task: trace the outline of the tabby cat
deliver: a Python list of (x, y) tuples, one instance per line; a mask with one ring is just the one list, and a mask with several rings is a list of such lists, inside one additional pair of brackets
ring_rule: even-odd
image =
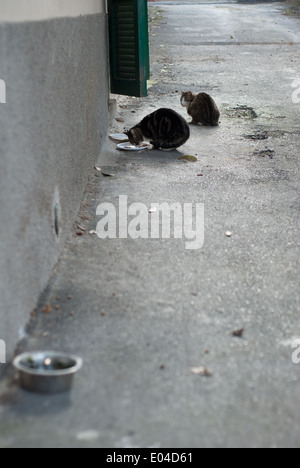
[(200, 123), (205, 126), (219, 126), (220, 112), (215, 102), (212, 97), (205, 93), (201, 93), (197, 95), (190, 91), (188, 92), (181, 92), (181, 105), (187, 108), (187, 112), (192, 118), (192, 123), (196, 124)]
[(177, 148), (184, 144), (190, 137), (190, 130), (188, 125), (184, 118), (174, 111), (166, 108), (161, 108), (146, 117), (138, 124), (129, 130), (129, 132), (125, 132), (128, 137), (131, 144), (138, 146), (143, 142), (144, 138), (149, 140), (155, 149), (168, 150), (172, 150)]

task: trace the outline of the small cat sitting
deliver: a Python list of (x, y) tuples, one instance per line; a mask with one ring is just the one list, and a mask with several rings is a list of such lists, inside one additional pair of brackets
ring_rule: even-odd
[(131, 144), (138, 146), (146, 139), (148, 139), (155, 149), (159, 149), (167, 151), (170, 151), (183, 145), (190, 138), (190, 130), (188, 125), (184, 118), (171, 109), (162, 108), (146, 116), (142, 121), (127, 132), (125, 132), (128, 137)]
[(192, 118), (192, 124), (201, 124), (205, 126), (219, 126), (220, 112), (215, 102), (212, 97), (205, 93), (201, 93), (197, 95), (189, 91), (187, 92), (181, 92), (181, 97), (180, 101), (182, 106), (187, 108), (188, 113)]

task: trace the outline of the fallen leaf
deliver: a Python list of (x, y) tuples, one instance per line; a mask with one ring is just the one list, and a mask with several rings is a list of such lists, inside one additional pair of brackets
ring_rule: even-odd
[(154, 86), (154, 85), (158, 83), (157, 81), (148, 80), (147, 83), (147, 85), (148, 89), (149, 89)]
[(232, 332), (232, 335), (235, 337), (239, 337), (241, 338), (243, 336), (244, 332), (244, 328), (240, 329), (239, 329)]
[(52, 308), (50, 304), (47, 304), (42, 310), (43, 313), (47, 315), (50, 315), (52, 312)]
[(182, 160), (190, 162), (196, 162), (199, 160), (194, 156), (189, 155), (185, 155), (181, 157), (180, 156), (179, 160)]
[(200, 366), (202, 367), (192, 367), (190, 370), (193, 374), (207, 377), (211, 377), (213, 374), (213, 372), (212, 372), (204, 366)]
[(76, 227), (77, 228), (82, 231), (85, 232), (86, 232), (86, 229), (80, 225), (76, 223), (75, 225)]
[(114, 174), (109, 174), (102, 171), (101, 167), (97, 166), (94, 167), (94, 168), (96, 171), (101, 173), (103, 177), (114, 177)]
[(78, 441), (87, 442), (94, 442), (99, 439), (100, 435), (101, 434), (97, 431), (93, 430), (87, 430), (89, 431), (85, 431), (77, 433), (76, 437)]

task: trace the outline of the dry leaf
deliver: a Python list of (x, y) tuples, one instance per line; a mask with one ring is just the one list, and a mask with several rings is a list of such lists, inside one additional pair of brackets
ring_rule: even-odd
[(204, 366), (200, 366), (202, 367), (192, 367), (190, 370), (193, 374), (207, 377), (211, 377), (213, 374), (213, 372), (212, 372)]
[(80, 230), (84, 232), (86, 232), (86, 229), (80, 225), (76, 223), (75, 226)]
[(102, 176), (105, 177), (114, 177), (114, 174), (109, 174), (102, 171), (101, 167), (97, 166), (94, 167), (94, 168), (97, 172), (101, 172)]
[(244, 333), (244, 328), (238, 330), (236, 330), (232, 332), (232, 335), (235, 337), (242, 337)]
[(52, 312), (52, 308), (50, 304), (47, 304), (42, 310), (43, 313), (47, 315), (50, 315)]
[(194, 156), (189, 155), (185, 155), (181, 157), (180, 156), (179, 160), (182, 160), (190, 162), (196, 162), (199, 160)]

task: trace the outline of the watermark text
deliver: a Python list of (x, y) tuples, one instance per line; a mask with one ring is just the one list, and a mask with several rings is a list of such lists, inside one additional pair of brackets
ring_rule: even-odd
[(292, 362), (295, 364), (299, 364), (300, 362), (300, 339), (295, 339), (292, 343), (292, 348), (296, 348), (294, 352), (292, 354)]
[(204, 244), (204, 203), (187, 203), (183, 204), (177, 203), (170, 204), (166, 202), (160, 203), (152, 203), (150, 209), (146, 204), (140, 203), (134, 203), (128, 206), (128, 197), (120, 194), (117, 208), (113, 203), (102, 203), (98, 206), (96, 214), (101, 217), (97, 225), (96, 232), (100, 239), (125, 239), (129, 238), (134, 239), (186, 239), (185, 248), (188, 250), (197, 250), (202, 248)]
[(6, 346), (5, 341), (1, 340), (0, 341), (0, 364), (6, 364)]
[(300, 102), (300, 78), (293, 80), (292, 87), (297, 89), (292, 93), (292, 102), (295, 104), (299, 104)]
[(0, 104), (6, 104), (6, 84), (4, 80), (0, 79)]

